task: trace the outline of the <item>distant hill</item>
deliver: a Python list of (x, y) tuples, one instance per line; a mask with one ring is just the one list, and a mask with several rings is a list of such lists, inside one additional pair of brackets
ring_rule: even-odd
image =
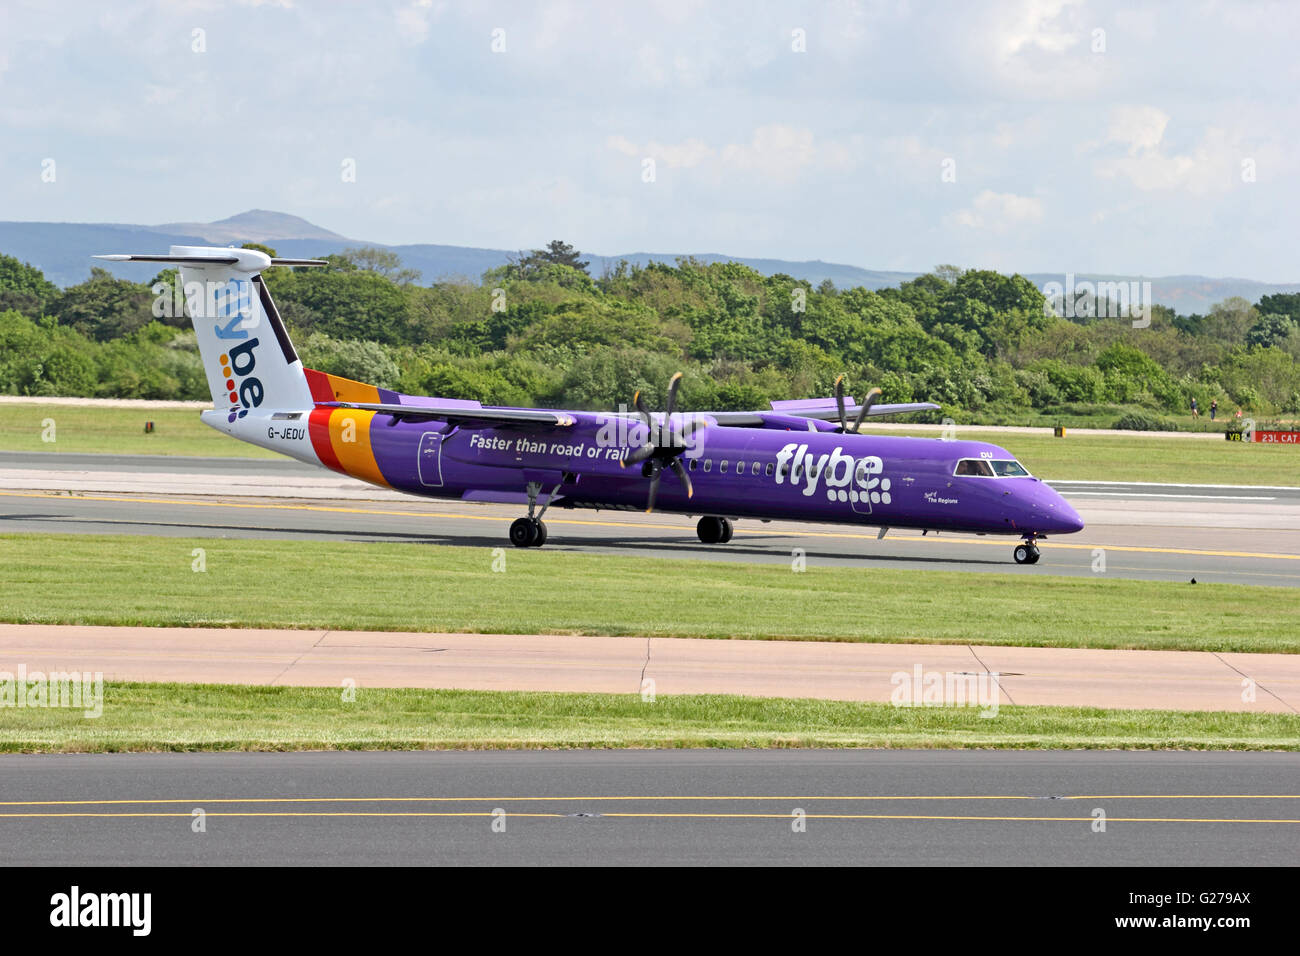
[[(171, 245), (226, 245), (254, 241), (270, 245), (287, 258), (320, 256), (363, 245), (383, 246), (398, 254), (406, 267), (420, 270), (425, 283), (456, 276), (477, 280), (487, 270), (502, 265), (518, 251), (431, 244), (391, 245), (347, 238), (292, 215), (266, 210), (252, 210), (212, 223), (172, 223), (156, 225), (26, 222), (0, 222), (0, 252), (37, 266), (54, 283), (64, 287), (85, 280), (92, 265), (102, 265), (127, 278), (145, 282), (160, 270), (152, 265), (94, 263), (93, 254), (112, 252), (163, 252)], [(1282, 292), (1300, 292), (1300, 283), (1266, 283), (1248, 279), (1195, 276), (1146, 277), (1078, 274), (1075, 281), (1127, 281), (1145, 278), (1152, 283), (1153, 299), (1182, 313), (1204, 312), (1215, 303), (1239, 295), (1253, 302), (1263, 295)], [(873, 290), (897, 285), (921, 275), (917, 272), (879, 271), (816, 260), (804, 262), (694, 253), (693, 257), (705, 262), (738, 261), (766, 275), (784, 273), (817, 285), (828, 278), (839, 288), (864, 287)], [(634, 253), (606, 256), (584, 252), (594, 276), (614, 267), (622, 258), (641, 267), (653, 261), (672, 264), (683, 254)], [(1062, 274), (1034, 273), (1025, 275), (1041, 289), (1047, 282), (1063, 282)]]
[(307, 239), (348, 242), (347, 238), (319, 227), (299, 217), (266, 210), (252, 210), (212, 223), (171, 223), (149, 228), (160, 233), (202, 236), (209, 243), (224, 244), (286, 239)]

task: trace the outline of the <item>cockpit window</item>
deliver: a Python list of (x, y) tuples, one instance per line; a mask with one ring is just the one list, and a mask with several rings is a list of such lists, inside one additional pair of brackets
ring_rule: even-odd
[(963, 459), (957, 462), (953, 475), (960, 476), (989, 477), (1029, 477), (1030, 473), (1016, 460)]
[(1018, 461), (1012, 460), (995, 460), (990, 462), (994, 472), (999, 477), (1027, 477), (1031, 475)]
[(978, 459), (963, 459), (958, 462), (954, 474), (960, 476), (994, 477), (994, 473), (988, 462)]

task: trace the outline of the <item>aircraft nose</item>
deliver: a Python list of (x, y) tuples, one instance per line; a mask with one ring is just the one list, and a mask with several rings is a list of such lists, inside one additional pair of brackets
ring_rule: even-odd
[(1058, 493), (1051, 489), (1044, 489), (1046, 494), (1035, 503), (1035, 510), (1041, 514), (1047, 526), (1046, 530), (1060, 534), (1076, 533), (1084, 529), (1084, 522), (1075, 509)]
[(1081, 517), (1073, 507), (1062, 499), (1061, 504), (1058, 508), (1058, 518), (1064, 525), (1060, 533), (1075, 533), (1083, 530), (1085, 525)]

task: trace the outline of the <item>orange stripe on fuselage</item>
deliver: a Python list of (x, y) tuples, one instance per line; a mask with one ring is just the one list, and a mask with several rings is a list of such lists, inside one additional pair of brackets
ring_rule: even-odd
[(371, 421), (376, 413), (372, 411), (342, 408), (331, 410), (329, 421), (330, 445), (342, 468), (346, 473), (377, 485), (389, 486), (378, 466), (371, 446), (370, 435)]

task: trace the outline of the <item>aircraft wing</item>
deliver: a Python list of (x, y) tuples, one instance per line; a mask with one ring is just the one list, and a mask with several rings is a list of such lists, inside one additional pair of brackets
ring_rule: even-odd
[[(840, 413), (832, 401), (829, 407), (812, 403), (790, 403), (791, 407), (777, 408), (770, 412), (754, 411), (701, 412), (697, 414), (714, 419), (719, 425), (737, 427), (763, 427), (769, 416), (777, 415), (826, 421), (837, 421)], [(937, 410), (941, 407), (934, 403), (923, 402), (919, 403), (875, 404), (868, 409), (867, 418), (932, 410)], [(861, 409), (859, 405), (848, 405), (845, 411), (845, 417), (850, 420), (855, 419)]]
[[(870, 407), (867, 414), (867, 418), (941, 409), (938, 404), (927, 402), (914, 403), (875, 404)], [(832, 405), (830, 409), (786, 410), (784, 414), (833, 422), (839, 418), (838, 410)], [(855, 419), (861, 406), (848, 406), (846, 410), (846, 418)]]
[(350, 408), (388, 414), (400, 421), (420, 421), (439, 420), (451, 422), (475, 422), (491, 425), (524, 425), (568, 427), (575, 423), (574, 416), (565, 413), (536, 409), (523, 409), (455, 406), (451, 405), (414, 405), (387, 403), (365, 403), (332, 402), (319, 404), (329, 407)]

